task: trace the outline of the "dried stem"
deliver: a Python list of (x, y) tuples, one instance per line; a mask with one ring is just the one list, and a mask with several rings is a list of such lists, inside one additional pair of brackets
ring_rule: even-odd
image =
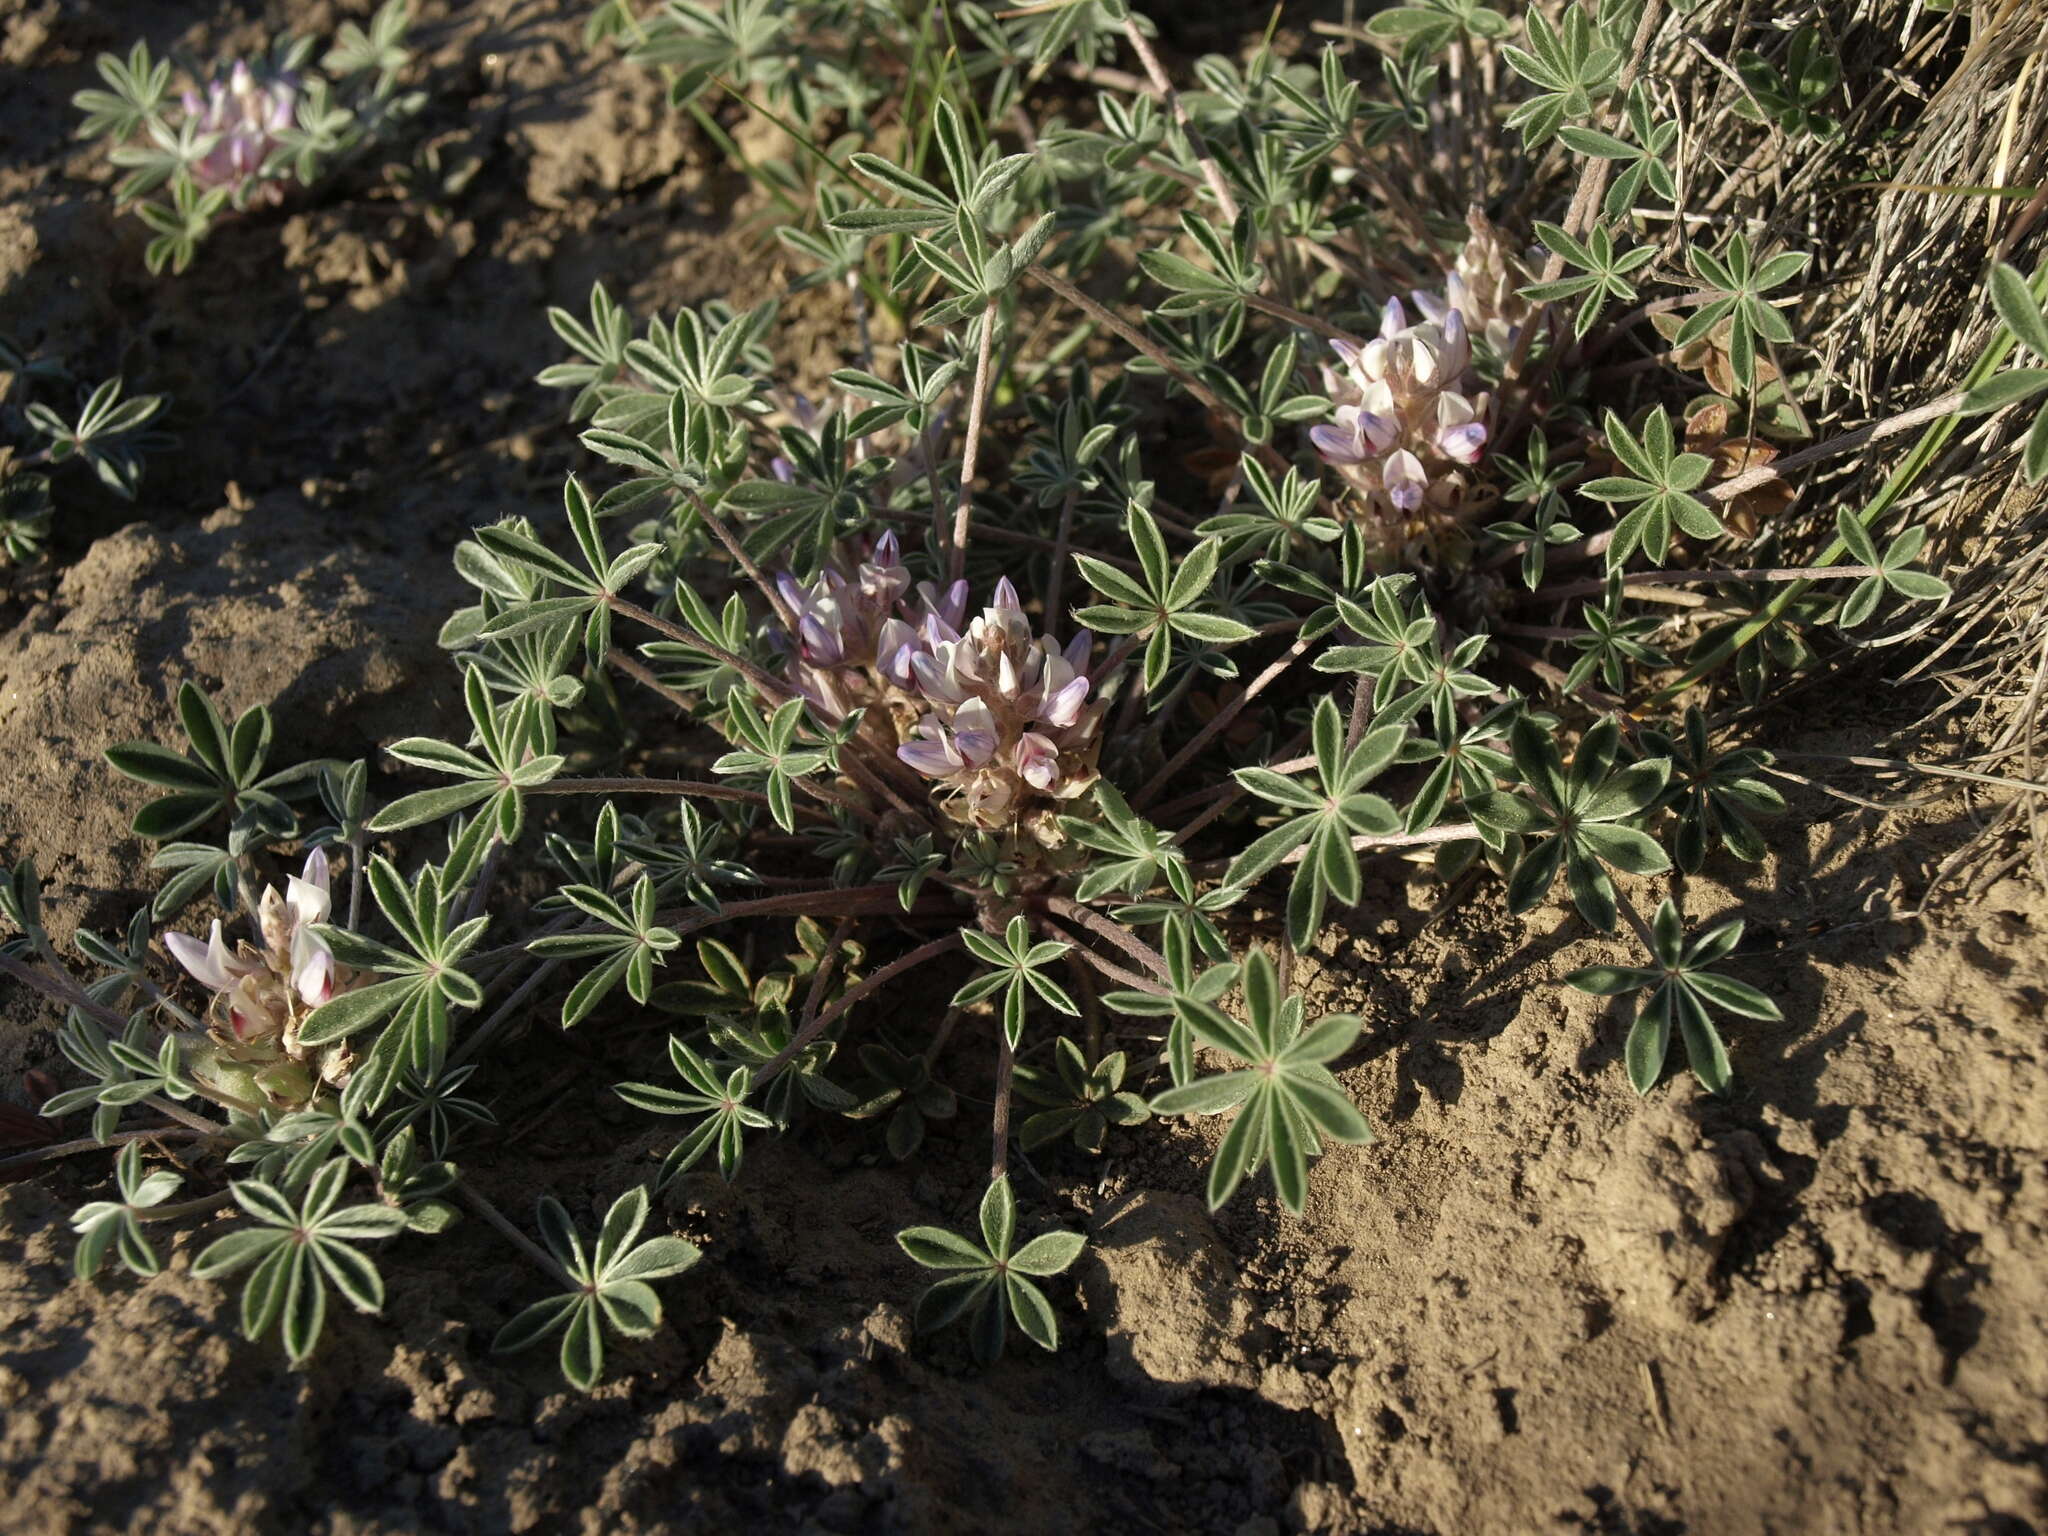
[(1298, 637), (1290, 648), (1260, 673), (1241, 693), (1219, 708), (1215, 715), (1141, 788), (1131, 802), (1134, 809), (1143, 810), (1161, 789), (1218, 734), (1227, 728), (1254, 699), (1289, 669), (1314, 643), (1306, 637)]
[(879, 970), (836, 999), (799, 1030), (788, 1045), (755, 1074), (754, 1085), (757, 1089), (766, 1085), (805, 1049), (838, 1017), (901, 973), (962, 945), (960, 933), (956, 931), (919, 947)]
[[(1627, 578), (1628, 585), (1686, 585), (1731, 580), (1772, 583), (1808, 580), (1843, 579), (1862, 579), (1883, 574), (1879, 567), (1856, 565), (1757, 568), (1699, 569), (1631, 573)], [(1555, 587), (1541, 588), (1524, 598), (1547, 602), (1575, 597), (1598, 595), (1606, 590), (1605, 578), (1589, 578)]]
[(1197, 160), (1204, 179), (1226, 221), (1236, 223), (1238, 207), (1203, 137), (1173, 87), (1155, 52), (1133, 16), (1125, 19), (1124, 30), (1155, 92), (1165, 102)]

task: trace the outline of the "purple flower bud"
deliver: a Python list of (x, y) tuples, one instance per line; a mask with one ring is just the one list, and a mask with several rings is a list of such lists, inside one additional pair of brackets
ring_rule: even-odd
[(1473, 422), (1464, 425), (1440, 430), (1436, 439), (1437, 448), (1446, 456), (1466, 465), (1476, 463), (1481, 456), (1487, 436), (1486, 427), (1481, 423)]
[(844, 647), (837, 631), (830, 630), (814, 616), (806, 615), (799, 621), (799, 631), (805, 660), (815, 665), (828, 666), (835, 665), (844, 658)]
[(1039, 709), (1038, 718), (1057, 728), (1064, 729), (1076, 724), (1088, 696), (1090, 684), (1086, 677), (1075, 677), (1052, 694)]
[(1354, 422), (1352, 426), (1323, 423), (1311, 427), (1309, 435), (1313, 444), (1326, 461), (1336, 465), (1352, 465), (1363, 461), (1367, 457), (1362, 438)]

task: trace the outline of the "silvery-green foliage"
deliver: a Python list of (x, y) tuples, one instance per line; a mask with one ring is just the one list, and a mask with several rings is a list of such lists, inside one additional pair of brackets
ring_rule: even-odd
[(241, 1319), (244, 1336), (253, 1341), (277, 1325), (288, 1358), (296, 1365), (309, 1358), (324, 1328), (329, 1286), (360, 1312), (379, 1312), (386, 1292), (374, 1261), (355, 1245), (394, 1236), (405, 1229), (406, 1219), (396, 1207), (380, 1203), (339, 1204), (352, 1167), (348, 1158), (327, 1162), (308, 1180), (303, 1198), (296, 1204), (277, 1188), (260, 1180), (239, 1180), (230, 1186), (235, 1202), (254, 1223), (214, 1240), (193, 1262), (193, 1274), (204, 1279), (250, 1270), (242, 1290)]
[(39, 355), (4, 332), (0, 335), (0, 489), (0, 568), (32, 562), (45, 550), (58, 506), (51, 472), (68, 463), (87, 468), (108, 491), (128, 502), (136, 499), (148, 456), (172, 447), (176, 440), (155, 425), (168, 404), (162, 395), (124, 395), (125, 380), (117, 375), (87, 390), (73, 387), (70, 372), (57, 360)]
[[(1775, 1021), (1775, 1004), (1733, 978), (1739, 918), (1688, 940), (1671, 875), (1765, 854), (1757, 819), (1783, 808), (1749, 711), (1846, 631), (1947, 594), (1896, 499), (1746, 522), (1728, 445), (1788, 446), (1815, 376), (1808, 252), (1697, 217), (1654, 72), (1686, 21), (1628, 0), (1510, 13), (1467, 0), (1422, 0), (1376, 14), (1367, 50), (1204, 58), (1172, 74), (1123, 0), (947, 13), (845, 0), (819, 6), (607, 0), (588, 32), (625, 48), (779, 211), (796, 284), (846, 307), (836, 356), (798, 376), (773, 304), (629, 314), (624, 272), (547, 318), (568, 354), (543, 370), (588, 458), (551, 514), (484, 521), (454, 555), (475, 597), (442, 628), (465, 716), (362, 765), (301, 761), (260, 704), (231, 721), (193, 684), (177, 694), (187, 745), (119, 745), (111, 765), (163, 792), (137, 817), (164, 883), (122, 938), (51, 945), (32, 862), (0, 879), (0, 967), (48, 996), (75, 1076), (44, 1108), (112, 1138), (124, 1113), (193, 1143), (188, 1180), (227, 1169), (249, 1227), (204, 1250), (205, 1273), (245, 1268), (244, 1326), (311, 1352), (330, 1284), (361, 1307), (383, 1296), (360, 1240), (444, 1231), (462, 1202), (511, 1229), (450, 1161), (523, 1073), (538, 1028), (631, 1054), (658, 1020), (667, 1064), (615, 1067), (622, 1102), (676, 1124), (656, 1185), (743, 1173), (748, 1138), (834, 1126), (899, 1160), (960, 1159), (966, 1111), (988, 1110), (993, 1142), (977, 1237), (913, 1226), (898, 1241), (939, 1279), (918, 1306), (926, 1325), (963, 1321), (987, 1360), (1011, 1327), (1055, 1346), (1054, 1278), (1084, 1246), (1057, 1230), (1020, 1245), (1009, 1167), (1017, 1143), (1050, 1175), (1169, 1114), (1220, 1117), (1211, 1202), (1263, 1185), (1299, 1212), (1321, 1150), (1370, 1137), (1347, 1063), (1366, 1021), (1310, 1014), (1298, 978), (1343, 966), (1343, 931), (1384, 880), (1442, 877), (1446, 896), (1533, 912), (1565, 877), (1565, 942), (1626, 925), (1650, 950), (1644, 966), (1580, 968), (1574, 986), (1642, 1000), (1622, 1027), (1629, 1084), (1650, 1091), (1676, 1032), (1710, 1090), (1734, 1081), (1714, 1012)], [(217, 130), (172, 107), (170, 70), (141, 49), (104, 62), (87, 127), (115, 139), (171, 266), (221, 217), (346, 154), (404, 114), (402, 11), (345, 30), (314, 78), (306, 47), (225, 82)], [(558, 1335), (567, 1379), (595, 1383), (607, 1334), (644, 1338), (661, 1322), (653, 1281), (697, 1260), (630, 1190), (589, 1247), (552, 1194), (524, 1251), (564, 1287), (505, 1325), (504, 1348)], [(75, 425), (46, 398), (55, 374), (13, 350), (0, 359), (46, 397), (22, 426), (123, 488), (156, 408), (103, 385)], [(1995, 412), (2048, 390), (2040, 285), (2003, 266), (1990, 279), (1998, 329), (1965, 406)], [(1762, 135), (1828, 132), (1830, 62), (1802, 27), (1735, 65)], [(80, 1212), (81, 1254), (154, 1264), (141, 1224), (169, 1188), (126, 1142), (112, 1200)], [(1435, 205), (1452, 81), (1493, 169), (1453, 205)], [(42, 537), (45, 475), (0, 469), (0, 545), (15, 559)], [(154, 956), (155, 924), (210, 897), (223, 927), (171, 945), (203, 996)], [(258, 1017), (319, 1069), (265, 1076), (247, 1063)], [(749, 159), (724, 126), (746, 111), (782, 136), (782, 155)], [(2030, 475), (2048, 467), (2047, 410), (2020, 451)], [(1056, 121), (1018, 121), (1078, 71)], [(1713, 416), (1686, 412), (1679, 372), (1704, 380)], [(1622, 344), (1656, 365), (1600, 366)], [(1818, 521), (1817, 563), (1791, 564)]]
[(651, 1282), (681, 1273), (698, 1262), (700, 1250), (683, 1239), (668, 1235), (640, 1239), (650, 1210), (645, 1186), (636, 1186), (620, 1196), (609, 1209), (595, 1241), (588, 1249), (564, 1207), (550, 1195), (539, 1198), (536, 1221), (547, 1249), (568, 1283), (566, 1291), (533, 1304), (507, 1322), (492, 1343), (497, 1352), (517, 1352), (561, 1332), (560, 1367), (565, 1380), (588, 1392), (603, 1375), (605, 1331), (609, 1330), (628, 1338), (647, 1338), (660, 1327), (664, 1310)]
[(1011, 1321), (1042, 1349), (1055, 1350), (1058, 1344), (1057, 1317), (1037, 1281), (1058, 1275), (1070, 1267), (1087, 1245), (1080, 1234), (1054, 1230), (1016, 1246), (1017, 1202), (1007, 1176), (992, 1181), (979, 1207), (979, 1242), (936, 1226), (911, 1227), (897, 1234), (897, 1242), (917, 1265), (943, 1273), (920, 1297), (916, 1311), (918, 1327), (934, 1331), (965, 1320), (975, 1357), (985, 1365), (1001, 1357)]

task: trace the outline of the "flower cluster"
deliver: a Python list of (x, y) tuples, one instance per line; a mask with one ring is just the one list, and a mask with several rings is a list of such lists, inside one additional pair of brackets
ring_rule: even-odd
[(1485, 397), (1462, 392), (1472, 354), (1465, 319), (1459, 310), (1436, 304), (1442, 317), (1411, 323), (1399, 298), (1386, 303), (1380, 337), (1360, 347), (1334, 340), (1343, 371), (1324, 369), (1324, 382), (1335, 407), (1333, 422), (1311, 428), (1312, 439), (1325, 460), (1340, 470), (1384, 532), (1384, 553), (1390, 556), (1426, 539), (1431, 529), (1462, 510), (1469, 484), (1461, 470), (1477, 462), (1486, 443)]
[(283, 196), (278, 182), (263, 180), (263, 169), (280, 145), (279, 135), (292, 125), (298, 92), (296, 81), (286, 73), (261, 81), (245, 62), (236, 62), (226, 75), (209, 81), (204, 96), (188, 89), (182, 96), (183, 107), (202, 133), (216, 137), (204, 155), (189, 167), (194, 181), (202, 189), (227, 188), (235, 207), (245, 206), (259, 191), (272, 202)]
[(286, 892), (266, 887), (255, 914), (262, 947), (240, 942), (231, 950), (216, 919), (205, 942), (181, 933), (165, 933), (164, 942), (171, 955), (193, 977), (215, 994), (207, 1018), (211, 1050), (196, 1066), (198, 1072), (237, 1097), (257, 1097), (278, 1105), (303, 1106), (322, 1083), (337, 1087), (346, 1081), (353, 1061), (346, 1044), (311, 1049), (300, 1044), (299, 1031), (307, 1014), (354, 984), (354, 974), (340, 965), (311, 927), (327, 920), (331, 905), (328, 859), (317, 849), (308, 857), (301, 876), (288, 877)]
[(1323, 368), (1324, 386), (1335, 408), (1332, 421), (1310, 429), (1315, 447), (1357, 492), (1375, 526), (1377, 553), (1387, 562), (1458, 556), (1464, 543), (1455, 530), (1475, 501), (1466, 471), (1480, 460), (1487, 441), (1488, 395), (1476, 391), (1471, 377), (1475, 334), (1498, 356), (1512, 351), (1528, 306), (1516, 293), (1517, 271), (1497, 230), (1475, 213), (1471, 232), (1441, 295), (1418, 290), (1408, 296), (1421, 317), (1413, 322), (1399, 297), (1384, 306), (1380, 336), (1362, 346), (1332, 341), (1343, 369)]
[(851, 573), (830, 568), (807, 590), (784, 575), (778, 587), (797, 622), (791, 680), (825, 717), (838, 720), (863, 707), (863, 729), (884, 732), (897, 758), (938, 787), (942, 812), (963, 828), (986, 832), (1023, 831), (1047, 846), (1058, 842), (1055, 808), (1084, 794), (1095, 784), (1103, 704), (1089, 672), (1093, 637), (1083, 630), (1063, 647), (1050, 635), (1034, 635), (1014, 586), (1004, 577), (983, 613), (967, 621), (965, 581), (941, 591), (930, 583), (917, 583), (915, 608), (906, 600), (912, 584), (893, 534), (885, 534)]

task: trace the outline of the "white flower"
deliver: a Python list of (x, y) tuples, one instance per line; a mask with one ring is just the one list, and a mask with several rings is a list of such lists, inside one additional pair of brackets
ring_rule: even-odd
[(319, 1081), (345, 1082), (352, 1059), (346, 1045), (306, 1049), (297, 1040), (305, 1015), (351, 986), (354, 981), (313, 929), (331, 915), (330, 867), (325, 851), (313, 850), (298, 876), (288, 876), (284, 892), (268, 886), (258, 900), (254, 923), (262, 946), (240, 943), (231, 950), (216, 919), (205, 942), (180, 933), (165, 933), (165, 948), (191, 976), (215, 994), (212, 1006), (213, 1075), (263, 1093), (279, 1103), (303, 1103)]

